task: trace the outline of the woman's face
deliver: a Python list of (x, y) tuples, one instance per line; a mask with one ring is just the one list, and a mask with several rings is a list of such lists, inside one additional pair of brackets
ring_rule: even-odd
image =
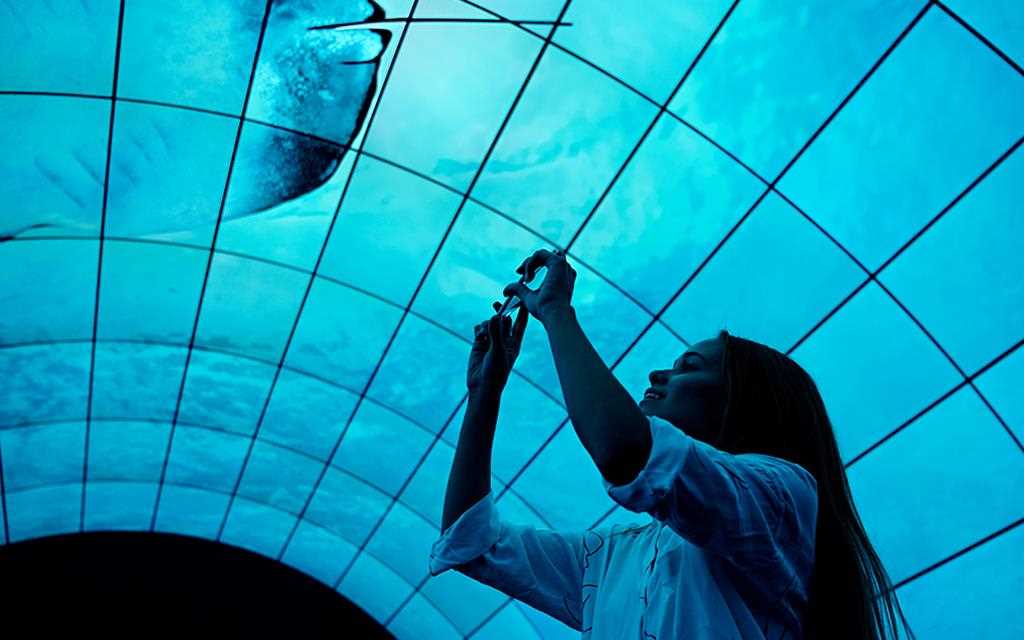
[(652, 389), (659, 393), (660, 397), (642, 399), (639, 405), (645, 415), (662, 417), (692, 437), (710, 443), (719, 426), (725, 401), (725, 380), (722, 370), (724, 347), (723, 340), (718, 337), (696, 343), (673, 363), (672, 368), (652, 371), (649, 375)]

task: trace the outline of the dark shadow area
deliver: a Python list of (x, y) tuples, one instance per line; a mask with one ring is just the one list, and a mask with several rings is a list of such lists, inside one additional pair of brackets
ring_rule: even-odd
[(169, 633), (186, 637), (254, 638), (258, 637), (394, 639), (390, 633), (359, 607), (326, 585), (290, 567), (244, 549), (181, 535), (133, 532), (100, 532), (42, 538), (0, 547), (0, 606), (7, 629), (21, 629), (29, 637), (53, 637), (54, 630), (73, 630), (76, 637), (108, 637), (113, 634), (135, 637), (164, 636)]

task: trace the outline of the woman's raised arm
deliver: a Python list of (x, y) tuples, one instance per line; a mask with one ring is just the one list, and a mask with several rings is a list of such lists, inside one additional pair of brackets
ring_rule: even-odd
[(513, 328), (509, 319), (499, 316), (477, 326), (468, 372), (468, 405), (449, 477), (440, 536), (431, 549), (429, 571), (433, 577), (453, 568), (471, 578), (501, 591), (557, 618), (580, 631), (582, 622), (582, 584), (584, 569), (585, 531), (563, 532), (504, 522), (499, 516), (490, 488), (492, 447), (501, 395), (519, 349), (528, 314), (521, 308)]
[(448, 481), (441, 528), (442, 534), (464, 513), (491, 491), (490, 480), (493, 441), (500, 402), (500, 392), (483, 390), (478, 392), (470, 392), (467, 402), (467, 407)]

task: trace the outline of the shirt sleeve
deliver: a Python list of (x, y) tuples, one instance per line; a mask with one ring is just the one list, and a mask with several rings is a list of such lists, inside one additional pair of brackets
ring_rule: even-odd
[(631, 511), (648, 513), (687, 540), (742, 567), (754, 570), (760, 567), (780, 581), (790, 581), (799, 574), (805, 577), (813, 561), (814, 534), (817, 511), (817, 490), (815, 478), (799, 465), (773, 456), (758, 454), (729, 454), (686, 434), (672, 424), (656, 416), (648, 416), (652, 436), (652, 448), (646, 465), (631, 482), (617, 486), (604, 479), (606, 490), (612, 499)]
[(565, 532), (506, 522), (500, 518), (491, 491), (465, 512), (432, 544), (429, 566), (430, 576), (436, 576), (452, 568), (477, 581), (497, 589), (562, 621), (576, 630), (582, 630), (582, 607), (581, 600), (584, 566), (584, 532)]

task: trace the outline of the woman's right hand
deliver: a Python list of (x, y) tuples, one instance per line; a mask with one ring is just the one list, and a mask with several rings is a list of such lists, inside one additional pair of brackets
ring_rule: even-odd
[[(499, 316), (497, 313), (489, 319), (474, 326), (474, 340), (469, 359), (467, 378), (467, 386), (470, 393), (489, 392), (500, 394), (503, 390), (520, 351), (521, 344), (530, 313), (526, 310), (525, 305), (521, 305), (518, 310), (514, 324), (509, 316)], [(501, 309), (501, 303), (496, 301), (493, 305), (496, 312)]]

